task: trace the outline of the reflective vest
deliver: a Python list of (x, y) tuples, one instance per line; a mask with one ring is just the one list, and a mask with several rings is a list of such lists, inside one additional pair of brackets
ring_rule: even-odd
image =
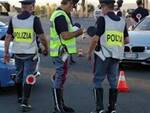
[(124, 54), (124, 36), (125, 22), (123, 18), (122, 17), (120, 21), (115, 21), (110, 18), (111, 17), (105, 16), (104, 15), (105, 21), (105, 31), (103, 35), (101, 36), (100, 41), (101, 48), (103, 53), (105, 57), (109, 58), (109, 57), (117, 59), (122, 59)]
[(68, 24), (68, 29), (69, 31), (67, 32), (74, 32), (73, 25), (72, 26), (71, 21), (67, 14), (63, 11), (61, 10), (55, 10), (50, 19), (51, 24), (50, 29), (50, 56), (55, 57), (59, 56), (58, 55), (58, 52), (59, 48), (62, 44), (66, 45), (69, 53), (72, 54), (77, 52), (76, 47), (76, 38), (68, 39), (70, 40), (65, 40), (60, 36), (58, 34), (56, 30), (55, 23), (55, 19), (60, 16), (63, 15), (65, 18)]
[(23, 20), (17, 18), (17, 16), (12, 18), (13, 31), (14, 41), (13, 39), (12, 52), (15, 54), (35, 54), (37, 51), (37, 46), (35, 34), (33, 29), (34, 21), (35, 16), (31, 16), (27, 19)]

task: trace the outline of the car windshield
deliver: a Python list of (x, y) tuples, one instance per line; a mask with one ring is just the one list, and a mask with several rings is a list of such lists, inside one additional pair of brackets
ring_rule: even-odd
[(148, 17), (146, 18), (136, 26), (134, 30), (137, 31), (142, 31), (146, 30), (144, 31), (150, 30), (150, 17)]
[(5, 23), (1, 22), (0, 23), (0, 27), (2, 27), (6, 25)]

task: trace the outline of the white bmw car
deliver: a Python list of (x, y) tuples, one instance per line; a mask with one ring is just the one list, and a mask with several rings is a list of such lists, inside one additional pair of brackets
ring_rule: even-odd
[(129, 31), (129, 33), (130, 43), (126, 45), (125, 46), (125, 50), (123, 62), (128, 63), (135, 63), (147, 65), (150, 65), (150, 16), (148, 16), (144, 19), (137, 25), (135, 27), (132, 31)]

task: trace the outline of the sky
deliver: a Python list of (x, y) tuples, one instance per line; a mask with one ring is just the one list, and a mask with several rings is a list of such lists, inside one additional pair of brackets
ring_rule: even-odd
[[(55, 2), (56, 3), (58, 3), (62, 0), (36, 0), (37, 4), (43, 4)], [(1, 1), (7, 1), (11, 3), (12, 5), (16, 5), (19, 6), (19, 5), (18, 1), (20, 0), (0, 0)], [(124, 3), (135, 3), (137, 1), (135, 0), (124, 0)], [(95, 4), (99, 3), (98, 2), (98, 0), (87, 0), (90, 4), (91, 2)], [(150, 1), (150, 0), (149, 0), (149, 1)]]

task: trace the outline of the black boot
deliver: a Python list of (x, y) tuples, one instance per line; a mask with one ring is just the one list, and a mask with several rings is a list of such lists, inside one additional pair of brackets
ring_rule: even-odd
[(109, 104), (107, 113), (116, 113), (116, 104), (117, 100), (118, 90), (116, 89), (110, 89), (109, 92)]
[(23, 100), (21, 106), (22, 111), (25, 112), (31, 111), (32, 109), (31, 105), (28, 103), (29, 100), (32, 87), (32, 85), (26, 84), (24, 86), (24, 92), (23, 90), (24, 95), (23, 96)]
[(53, 91), (53, 95), (54, 99), (55, 109), (54, 113), (66, 113), (63, 108), (63, 106), (62, 99), (63, 101), (62, 94), (62, 89), (55, 89), (54, 87)]
[(16, 83), (17, 96), (18, 100), (17, 99), (18, 103), (22, 103), (22, 83)]
[(63, 108), (65, 112), (70, 113), (74, 113), (76, 111), (74, 109), (70, 107), (65, 105), (64, 98), (63, 99), (64, 90), (63, 89), (61, 90), (62, 102)]
[[(94, 98), (95, 96), (96, 106), (96, 111), (94, 113), (104, 113), (103, 99), (103, 88), (96, 88), (98, 89), (94, 89), (94, 96), (95, 94)], [(94, 112), (90, 112), (92, 113)]]

